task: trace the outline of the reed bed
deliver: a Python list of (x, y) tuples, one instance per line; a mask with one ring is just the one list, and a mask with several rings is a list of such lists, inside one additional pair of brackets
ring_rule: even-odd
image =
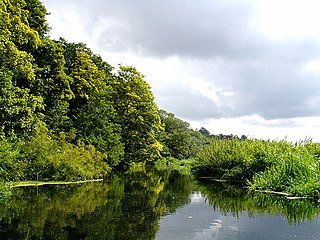
[(294, 196), (320, 198), (320, 182), (319, 184), (320, 170), (319, 166), (320, 160), (320, 145), (309, 140), (297, 142), (293, 143), (285, 140), (281, 141), (268, 141), (248, 139), (246, 140), (232, 139), (230, 140), (217, 140), (202, 150), (197, 156), (192, 171), (197, 177), (206, 177), (231, 181), (242, 181), (248, 184), (249, 187), (254, 190), (264, 190), (276, 192), (284, 192)]

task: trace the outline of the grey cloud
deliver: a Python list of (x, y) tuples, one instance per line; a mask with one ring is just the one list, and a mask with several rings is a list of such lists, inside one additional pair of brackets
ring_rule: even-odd
[[(314, 116), (320, 116), (320, 97), (319, 76), (303, 72), (299, 59), (294, 59), (290, 62), (280, 58), (277, 59), (253, 63), (233, 61), (234, 62), (213, 62), (203, 66), (201, 70), (205, 72), (203, 76), (208, 82), (212, 81), (217, 88), (216, 93), (220, 97), (219, 106), (211, 99), (189, 88), (171, 85), (167, 85), (165, 90), (161, 92), (155, 92), (159, 105), (164, 107), (181, 117), (192, 120), (215, 118), (239, 117), (257, 114), (267, 120)], [(220, 70), (217, 72), (212, 72), (210, 68)], [(233, 94), (229, 95), (224, 92)]]
[(266, 119), (278, 119), (295, 117), (316, 116), (320, 116), (320, 103), (319, 98), (320, 92), (319, 79), (319, 75), (305, 72), (304, 66), (309, 60), (316, 59), (319, 55), (319, 50), (313, 42), (296, 42), (277, 44), (268, 41), (263, 49), (262, 47), (260, 54), (250, 58), (236, 59), (238, 58), (229, 59), (227, 58), (223, 61), (214, 61), (210, 62), (201, 69), (204, 73), (198, 72), (203, 78), (213, 82), (220, 90), (218, 91), (234, 92), (233, 96), (222, 99), (226, 106), (232, 105), (232, 108), (224, 108), (225, 117), (237, 117), (257, 114)]
[(237, 107), (242, 110), (244, 115), (254, 114), (258, 114), (266, 119), (285, 118), (301, 116), (306, 116), (319, 115), (320, 113), (319, 106), (307, 105), (306, 102), (311, 101), (315, 97), (319, 95), (319, 88), (313, 88), (316, 82), (318, 82), (317, 78), (309, 76), (303, 76), (298, 65), (287, 62), (275, 61), (270, 68), (257, 68), (255, 69), (251, 68), (243, 69), (241, 76), (243, 80), (237, 91)]
[(193, 90), (189, 87), (185, 86), (178, 86), (175, 88), (170, 88), (162, 93), (154, 93), (159, 96), (156, 99), (159, 104), (164, 107), (167, 111), (175, 113), (179, 117), (186, 119), (192, 120), (196, 120), (212, 118), (220, 118), (224, 116), (223, 109), (221, 109), (216, 105), (215, 101), (205, 96), (198, 92)]
[[(248, 64), (235, 62), (230, 64), (229, 72), (225, 71), (221, 72), (224, 76), (222, 82), (215, 78), (213, 81), (223, 94), (223, 91), (235, 93), (231, 96), (221, 96), (221, 101), (223, 105), (219, 108), (224, 112), (223, 117), (239, 117), (257, 114), (266, 119), (278, 119), (295, 117), (316, 116), (320, 116), (320, 103), (319, 98), (320, 94), (319, 81), (319, 76), (303, 73), (299, 64), (282, 61), (281, 60), (267, 61), (252, 64)], [(226, 68), (228, 64), (224, 63), (218, 68)], [(210, 65), (204, 69), (210, 74)]]
[(121, 0), (116, 1), (106, 0), (86, 1), (80, 0), (72, 2), (75, 4), (69, 6), (80, 14), (84, 16), (83, 23), (88, 25), (88, 29), (93, 29), (99, 27), (99, 24), (111, 23), (101, 34), (97, 40), (105, 50), (112, 51), (126, 51), (131, 50), (142, 54), (151, 56), (164, 57), (176, 54), (180, 56), (195, 57), (210, 57), (227, 53), (233, 53), (241, 55), (242, 50), (249, 42), (251, 35), (248, 30), (248, 21), (251, 15), (251, 7), (250, 1), (224, 1), (220, 0), (212, 1), (202, 0), (198, 1), (188, 0), (181, 1), (175, 0), (166, 1), (146, 0), (137, 1)]
[(320, 52), (319, 45), (313, 40), (304, 40), (275, 42), (263, 36), (249, 26), (254, 13), (254, 1), (244, 0), (240, 1), (224, 0), (179, 0), (141, 0), (137, 1), (127, 0), (95, 0), (91, 1), (79, 0), (55, 0), (57, 4), (64, 4), (75, 12), (83, 16), (83, 21), (89, 32), (101, 28), (102, 30), (96, 40), (99, 44), (101, 51), (126, 52), (133, 52), (142, 56), (160, 58), (175, 56), (182, 58), (195, 59), (198, 63), (199, 76), (218, 87), (218, 91), (234, 92), (234, 96), (222, 97), (222, 105), (218, 107), (213, 100), (191, 89), (172, 86), (167, 86), (166, 91), (155, 93), (159, 106), (163, 107), (181, 117), (192, 119), (197, 119), (231, 117), (238, 117), (257, 114), (266, 119), (277, 119), (320, 115), (320, 88), (318, 76), (304, 73), (301, 66), (311, 60), (319, 58)]

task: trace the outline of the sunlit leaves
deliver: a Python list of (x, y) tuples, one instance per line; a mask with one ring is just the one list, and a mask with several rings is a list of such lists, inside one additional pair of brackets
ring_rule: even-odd
[(12, 76), (8, 73), (0, 72), (0, 126), (2, 127), (2, 131), (8, 136), (13, 136), (16, 134), (23, 136), (28, 135), (34, 131), (40, 120), (39, 110), (43, 109), (42, 98), (34, 96), (30, 94), (28, 89), (23, 89), (16, 87), (12, 84)]
[[(96, 176), (104, 176), (109, 170), (109, 165), (115, 167), (123, 161), (127, 162), (152, 160), (161, 156), (162, 144), (156, 139), (162, 128), (157, 108), (150, 87), (135, 68), (121, 66), (116, 74), (112, 67), (82, 43), (69, 43), (63, 39), (56, 41), (50, 40), (48, 36), (48, 27), (45, 20), (46, 10), (39, 0), (2, 0), (0, 4), (0, 137), (5, 138), (9, 137), (14, 140), (20, 139), (26, 146), (17, 158), (24, 156), (28, 167), (29, 178), (57, 178), (68, 179), (78, 175), (82, 178), (90, 178)], [(63, 142), (56, 141), (56, 137), (69, 132), (75, 133), (74, 137)], [(104, 171), (93, 175), (94, 168)], [(42, 128), (47, 129), (46, 133), (39, 132)], [(89, 159), (90, 164), (83, 159)], [(13, 171), (11, 177), (17, 172)], [(72, 154), (76, 159), (71, 159)]]
[(29, 53), (30, 48), (36, 48), (40, 43), (40, 39), (38, 34), (36, 31), (29, 27), (28, 20), (28, 11), (24, 9), (26, 4), (24, 0), (13, 1), (9, 0), (5, 0), (0, 2), (0, 60), (0, 67), (4, 67), (11, 70), (16, 75), (20, 77), (21, 76), (29, 80), (34, 79), (34, 74), (32, 66), (33, 57)]
[(112, 85), (115, 91), (116, 96), (114, 96), (115, 106), (119, 116), (118, 118), (118, 122), (122, 127), (122, 137), (125, 147), (125, 161), (141, 161), (152, 160), (152, 157), (160, 157), (161, 146), (156, 139), (156, 134), (162, 130), (161, 122), (158, 113), (158, 109), (156, 105), (149, 85), (145, 81), (142, 74), (138, 72), (135, 68), (131, 67), (120, 66), (120, 68), (113, 84)]

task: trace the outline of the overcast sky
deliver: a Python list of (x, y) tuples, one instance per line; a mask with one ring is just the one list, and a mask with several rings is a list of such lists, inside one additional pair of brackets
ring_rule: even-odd
[(95, 0), (43, 0), (44, 4), (50, 14), (47, 19), (51, 29), (51, 37), (56, 39), (62, 37), (72, 42), (84, 42), (96, 53), (100, 54), (105, 60), (115, 67), (119, 64), (132, 65), (145, 75), (145, 79), (151, 86), (158, 106), (189, 122), (193, 128), (205, 127), (213, 134), (234, 134), (267, 139), (282, 139), (286, 137), (290, 140), (303, 139), (310, 136), (316, 141), (320, 141), (320, 13), (320, 1), (315, 0)]

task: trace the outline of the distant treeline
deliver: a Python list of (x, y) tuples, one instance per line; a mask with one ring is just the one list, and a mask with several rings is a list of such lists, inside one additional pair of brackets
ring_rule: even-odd
[(93, 53), (84, 43), (71, 43), (64, 39), (52, 40), (49, 36), (49, 27), (46, 21), (47, 10), (40, 0), (2, 0), (0, 4), (0, 165), (0, 178), (4, 181), (37, 180), (78, 180), (104, 177), (112, 171), (135, 162), (155, 162), (158, 158), (171, 157), (179, 159), (192, 157), (205, 145), (209, 142), (210, 138), (199, 131), (190, 129), (189, 124), (162, 110), (158, 109), (151, 91), (142, 74), (133, 67), (120, 65), (116, 70), (98, 55)]
[(247, 138), (247, 136), (246, 135), (242, 135), (239, 137), (238, 135), (228, 134), (216, 134), (218, 135), (210, 134), (210, 133), (206, 128), (202, 127), (198, 130), (198, 131), (204, 135), (211, 138), (219, 140), (226, 139), (232, 140), (230, 139), (246, 140)]

